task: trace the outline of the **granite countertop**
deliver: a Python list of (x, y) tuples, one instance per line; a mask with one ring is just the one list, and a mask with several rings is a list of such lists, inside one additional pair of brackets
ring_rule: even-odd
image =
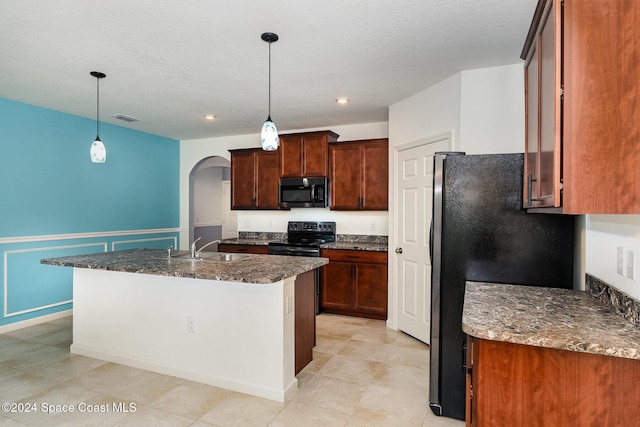
[(463, 313), (462, 328), (465, 333), (478, 338), (505, 342), (634, 359), (640, 360), (640, 329), (612, 312), (597, 299), (586, 292), (562, 289), (473, 282), (467, 282), (466, 286)]
[[(159, 249), (133, 249), (127, 250), (45, 259), (40, 260), (42, 264), (102, 270), (211, 280), (261, 284), (270, 284), (314, 269), (328, 263), (328, 259), (315, 257), (303, 257), (260, 255), (249, 254), (246, 258), (226, 262), (202, 261), (193, 261), (167, 258), (167, 251)], [(185, 254), (184, 250), (174, 254)]]

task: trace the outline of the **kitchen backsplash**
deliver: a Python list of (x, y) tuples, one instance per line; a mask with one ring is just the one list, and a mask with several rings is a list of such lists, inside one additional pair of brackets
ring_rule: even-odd
[[(364, 235), (342, 234), (337, 234), (336, 238), (338, 242), (348, 242), (371, 243), (375, 243), (388, 244), (388, 236)], [(261, 232), (239, 231), (238, 238), (243, 239), (281, 240), (287, 239), (287, 233)]]
[(586, 273), (586, 291), (598, 298), (601, 302), (615, 313), (619, 315), (636, 326), (640, 327), (640, 302), (597, 278)]
[(348, 242), (371, 243), (377, 243), (388, 244), (388, 236), (366, 235), (341, 234), (340, 234), (336, 235), (337, 242)]
[(287, 238), (287, 233), (261, 232), (238, 231), (238, 238), (243, 239), (252, 239), (273, 240), (283, 240)]

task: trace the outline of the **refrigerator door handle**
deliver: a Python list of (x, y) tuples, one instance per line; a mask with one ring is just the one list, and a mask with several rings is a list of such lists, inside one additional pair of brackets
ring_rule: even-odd
[(429, 239), (429, 259), (431, 266), (433, 263), (433, 243), (434, 221), (433, 216), (432, 216), (430, 224)]

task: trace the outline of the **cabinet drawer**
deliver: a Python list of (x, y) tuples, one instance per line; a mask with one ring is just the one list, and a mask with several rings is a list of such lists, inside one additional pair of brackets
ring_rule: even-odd
[(328, 249), (321, 249), (321, 256), (328, 258), (332, 261), (338, 261), (360, 263), (358, 262), (367, 263), (376, 263), (387, 264), (387, 252), (363, 251), (350, 250)]

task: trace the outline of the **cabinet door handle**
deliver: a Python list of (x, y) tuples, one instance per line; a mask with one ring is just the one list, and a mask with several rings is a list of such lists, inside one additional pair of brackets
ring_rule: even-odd
[(529, 174), (527, 178), (527, 206), (531, 206), (532, 204), (532, 200), (536, 200), (538, 199), (532, 197), (532, 182), (537, 182), (537, 179), (533, 178), (533, 174)]
[(399, 247), (395, 249), (395, 253), (400, 254), (401, 254), (403, 253), (403, 249), (400, 247)]

